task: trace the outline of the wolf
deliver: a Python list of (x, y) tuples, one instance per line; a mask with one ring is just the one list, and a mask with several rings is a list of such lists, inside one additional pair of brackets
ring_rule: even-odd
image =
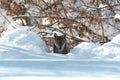
[(66, 34), (64, 34), (60, 36), (58, 36), (55, 32), (54, 37), (54, 44), (53, 49), (54, 53), (67, 54), (68, 53), (67, 48)]

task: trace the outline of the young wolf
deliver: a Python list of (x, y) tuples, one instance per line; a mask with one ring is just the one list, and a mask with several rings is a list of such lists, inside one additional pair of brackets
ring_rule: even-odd
[(67, 54), (68, 53), (67, 48), (66, 35), (64, 34), (60, 36), (58, 36), (55, 32), (54, 37), (54, 45), (53, 49), (54, 53)]

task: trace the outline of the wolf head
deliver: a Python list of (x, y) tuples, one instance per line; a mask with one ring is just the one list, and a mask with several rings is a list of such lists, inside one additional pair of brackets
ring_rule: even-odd
[(66, 35), (64, 34), (60, 36), (59, 36), (56, 34), (54, 34), (54, 45), (53, 49), (54, 53), (67, 54), (68, 52), (67, 43), (66, 39)]
[(55, 32), (54, 37), (54, 39), (56, 47), (59, 49), (61, 49), (63, 46), (64, 48), (64, 46), (66, 42), (66, 35), (64, 34), (60, 36), (58, 36)]

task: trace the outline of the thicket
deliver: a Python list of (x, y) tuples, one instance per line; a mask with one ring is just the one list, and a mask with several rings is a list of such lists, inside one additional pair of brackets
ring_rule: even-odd
[(66, 34), (67, 36), (67, 40), (69, 47), (70, 48), (71, 48), (80, 43), (83, 42), (87, 41), (88, 42), (93, 42), (101, 44), (103, 44), (109, 41), (110, 41), (111, 37), (115, 35), (116, 34), (120, 33), (120, 18), (114, 16), (118, 15), (119, 17), (120, 13), (120, 1), (118, 0), (0, 0), (0, 5), (1, 9), (5, 9), (7, 15), (12, 17), (14, 20), (18, 19), (25, 20), (27, 24), (25, 24), (23, 23), (24, 26), (35, 26), (29, 29), (29, 30), (33, 31), (37, 31), (37, 32), (46, 42), (49, 46), (52, 46), (53, 45), (52, 41), (53, 37), (50, 36), (54, 34), (53, 33), (54, 31)]

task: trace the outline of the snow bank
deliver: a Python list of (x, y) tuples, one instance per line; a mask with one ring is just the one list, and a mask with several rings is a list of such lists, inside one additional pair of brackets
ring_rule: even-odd
[(112, 41), (105, 44), (94, 49), (93, 52), (94, 53), (98, 56), (96, 57), (103, 58), (115, 59), (119, 59), (120, 61), (120, 34), (118, 35), (112, 39)]
[(77, 56), (80, 56), (80, 58), (86, 58), (86, 59), (96, 56), (93, 54), (91, 54), (93, 48), (97, 47), (98, 46), (93, 43), (85, 42), (82, 43), (73, 48), (70, 52), (71, 53)]
[[(20, 29), (14, 29), (16, 30), (8, 31), (6, 32), (4, 36), (0, 38), (0, 55), (5, 55), (1, 53), (12, 53), (10, 54), (6, 54), (5, 57), (6, 55), (9, 56), (16, 57), (16, 56), (14, 56), (14, 53), (20, 53), (17, 56), (18, 58), (20, 56), (21, 56), (20, 54), (28, 53), (27, 54), (26, 56), (30, 56), (28, 54), (32, 53), (32, 57), (33, 55), (36, 56), (34, 54), (40, 54), (39, 57), (43, 58), (47, 57), (45, 58), (56, 58), (67, 59), (72, 59), (70, 58), (75, 59), (102, 59), (100, 60), (105, 59), (116, 60), (120, 60), (120, 34), (115, 37), (114, 37), (112, 41), (104, 44), (105, 45), (99, 46), (93, 43), (85, 42), (82, 43), (78, 45), (72, 49), (71, 49), (69, 54), (68, 55), (64, 55), (50, 54), (48, 52), (50, 52), (49, 51), (45, 43), (38, 35), (33, 32)], [(24, 59), (24, 55), (22, 55), (22, 59), (23, 57)], [(38, 55), (37, 55), (36, 55), (37, 58), (38, 56)], [(44, 54), (41, 54), (41, 53), (44, 53)], [(47, 53), (49, 54), (45, 54), (46, 53)], [(62, 55), (62, 58), (61, 57)]]
[(109, 59), (107, 58), (111, 59), (115, 58), (119, 56), (120, 56), (120, 46), (117, 44), (115, 44), (111, 42), (110, 42), (108, 43), (107, 43), (94, 49), (93, 48), (93, 53), (96, 54), (97, 59), (98, 58), (100, 58)]
[(6, 32), (3, 37), (0, 38), (0, 42), (1, 44), (5, 44), (16, 47), (22, 48), (28, 50), (32, 50), (32, 52), (39, 53), (37, 54), (44, 53), (48, 52), (48, 49), (44, 41), (36, 34), (34, 32), (28, 31), (21, 29), (14, 29), (16, 30), (8, 31)]
[(115, 37), (114, 37), (112, 41), (104, 44), (105, 45), (99, 46), (95, 45), (94, 43), (90, 43), (84, 42), (80, 44), (73, 48), (70, 52), (71, 53), (74, 55), (79, 56), (81, 58), (88, 58), (86, 59), (90, 58), (103, 59), (107, 59), (120, 60), (120, 34), (118, 35)]
[(120, 45), (120, 34), (116, 36), (112, 39), (112, 41), (110, 42)]

